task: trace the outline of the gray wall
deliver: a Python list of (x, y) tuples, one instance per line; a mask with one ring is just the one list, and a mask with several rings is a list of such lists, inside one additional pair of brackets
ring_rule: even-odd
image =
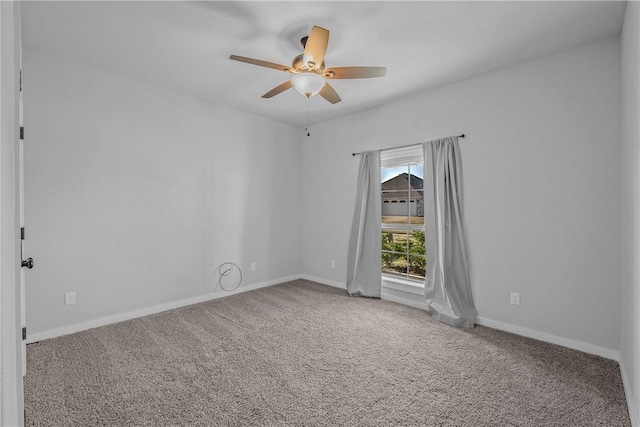
[[(414, 143), (464, 132), (468, 137), (461, 142), (464, 171), (464, 215), (468, 235), (472, 288), (480, 317), (617, 351), (619, 347), (621, 203), (620, 148), (620, 55), (618, 38), (577, 48), (470, 79), (361, 113), (315, 125), (311, 137), (303, 142), (302, 167), (309, 179), (303, 194), (302, 261), (305, 274), (332, 282), (345, 283), (346, 259), (358, 164), (352, 152)], [(509, 292), (520, 292), (521, 306), (509, 305)], [(329, 267), (331, 259), (337, 260), (336, 270)]]
[(639, 120), (640, 114), (640, 6), (638, 2), (628, 2), (621, 39), (622, 73), (622, 141), (623, 145), (622, 158), (622, 199), (623, 203), (622, 214), (622, 295), (620, 349), (620, 362), (629, 404), (630, 413), (634, 425), (640, 425), (640, 124)]
[[(244, 272), (243, 287), (299, 274), (299, 136), (298, 128), (213, 105), (171, 91), (26, 48), (24, 55), (25, 119), (27, 138), (25, 153), (25, 216), (29, 253), (37, 264), (27, 277), (27, 323), (32, 334), (214, 292), (216, 268), (226, 260), (238, 264)], [(64, 292), (76, 291), (77, 304), (64, 306)], [(254, 261), (257, 271), (249, 270)]]

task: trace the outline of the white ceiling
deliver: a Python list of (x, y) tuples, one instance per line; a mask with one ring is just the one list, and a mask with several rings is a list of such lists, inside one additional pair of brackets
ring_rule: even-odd
[(286, 80), (290, 74), (229, 60), (230, 53), (288, 65), (302, 50), (299, 40), (316, 24), (331, 31), (326, 58), (327, 67), (359, 65), (388, 67), (385, 78), (354, 80), (332, 80), (332, 84), (343, 100), (333, 106), (317, 95), (309, 101), (311, 122), (315, 123), (376, 106), (415, 93), (576, 46), (618, 36), (622, 26), (625, 2), (560, 1), (538, 2), (333, 2), (22, 2), (23, 44), (120, 74), (184, 92), (238, 109), (296, 125), (305, 125), (307, 118), (304, 97), (291, 89), (271, 99), (262, 99), (261, 95)]

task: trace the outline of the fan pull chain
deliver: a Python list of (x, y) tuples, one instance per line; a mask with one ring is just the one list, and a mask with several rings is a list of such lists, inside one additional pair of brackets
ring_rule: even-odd
[(309, 102), (309, 97), (306, 97), (305, 102), (305, 106), (307, 114), (307, 124), (305, 128), (305, 130), (307, 134), (308, 137), (310, 137), (310, 131), (309, 129), (310, 125), (310, 121)]

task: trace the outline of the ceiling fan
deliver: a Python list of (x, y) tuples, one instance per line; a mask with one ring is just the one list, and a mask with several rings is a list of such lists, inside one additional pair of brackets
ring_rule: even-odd
[(293, 74), (291, 78), (263, 95), (262, 98), (270, 98), (283, 92), (293, 87), (300, 93), (308, 98), (318, 94), (334, 105), (342, 100), (337, 93), (325, 79), (352, 79), (384, 77), (386, 73), (386, 67), (365, 67), (359, 66), (326, 68), (324, 59), (328, 44), (329, 36), (329, 31), (321, 27), (314, 26), (309, 34), (300, 40), (305, 51), (293, 59), (291, 67), (271, 62), (231, 54), (230, 59), (251, 64), (278, 70)]

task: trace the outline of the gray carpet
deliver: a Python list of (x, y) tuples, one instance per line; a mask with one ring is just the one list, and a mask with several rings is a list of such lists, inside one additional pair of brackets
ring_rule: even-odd
[(28, 373), (25, 380), (26, 425), (44, 426), (278, 426), (630, 426), (618, 364), (601, 358), (484, 327), (464, 331), (436, 322), (424, 311), (385, 301), (348, 297), (345, 291), (306, 281), (300, 280), (28, 345)]

